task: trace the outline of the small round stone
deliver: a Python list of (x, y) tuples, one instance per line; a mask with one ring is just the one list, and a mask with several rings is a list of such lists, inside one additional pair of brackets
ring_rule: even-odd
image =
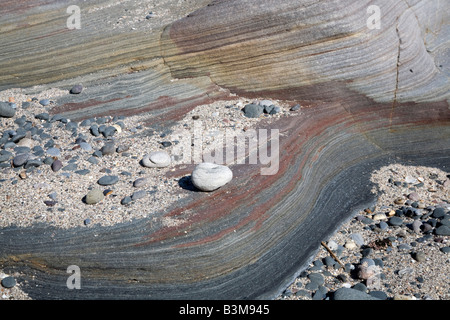
[(81, 93), (83, 89), (82, 85), (77, 84), (79, 85), (74, 85), (70, 91), (71, 94), (79, 94)]
[(90, 191), (87, 193), (85, 200), (87, 204), (95, 204), (103, 200), (104, 199), (104, 195), (102, 190), (100, 189), (94, 189)]
[(132, 198), (129, 196), (124, 197), (121, 201), (121, 204), (123, 205), (130, 204), (128, 203), (132, 202)]
[(413, 255), (413, 257), (414, 259), (419, 262), (423, 262), (426, 261), (426, 257), (425, 253), (424, 253), (420, 251), (419, 251), (417, 252)]
[(13, 276), (8, 276), (4, 278), (3, 278), (1, 282), (2, 286), (6, 288), (11, 288), (15, 286), (16, 285), (16, 281)]
[(232, 180), (233, 176), (232, 171), (228, 167), (221, 165), (205, 162), (207, 163), (202, 163), (196, 166), (192, 173), (191, 180), (194, 186), (198, 189), (202, 191), (213, 191), (223, 186)]
[(144, 156), (142, 160), (142, 165), (146, 167), (156, 167), (160, 168), (169, 166), (171, 162), (171, 158), (169, 154), (167, 152), (161, 151), (154, 151), (156, 152), (151, 152), (151, 153)]
[(392, 226), (401, 226), (403, 224), (403, 220), (401, 218), (394, 216), (389, 219), (389, 224)]

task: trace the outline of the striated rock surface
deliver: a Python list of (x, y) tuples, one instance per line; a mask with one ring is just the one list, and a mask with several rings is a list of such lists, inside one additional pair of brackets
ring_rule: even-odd
[[(59, 299), (136, 298), (155, 299), (241, 299), (274, 298), (296, 276), (325, 238), (353, 212), (374, 200), (369, 179), (371, 171), (392, 162), (435, 166), (446, 169), (450, 164), (450, 127), (448, 67), (449, 47), (448, 2), (431, 0), (331, 1), (308, 0), (296, 1), (252, 0), (198, 1), (195, 7), (172, 20), (155, 22), (150, 33), (142, 24), (134, 28), (111, 28), (124, 13), (124, 5), (103, 1), (89, 2), (77, 1), (7, 1), (1, 8), (2, 43), (0, 89), (23, 86), (27, 92), (35, 92), (34, 86), (72, 88), (74, 83), (83, 83), (82, 93), (58, 97), (50, 112), (76, 120), (103, 115), (145, 114), (149, 126), (167, 127), (197, 105), (230, 98), (233, 94), (284, 100), (305, 105), (297, 115), (272, 122), (261, 122), (262, 128), (280, 129), (280, 166), (276, 175), (260, 175), (261, 165), (233, 165), (233, 177), (225, 190), (218, 189), (213, 193), (194, 193), (165, 212), (155, 212), (154, 216), (183, 219), (183, 223), (173, 226), (157, 224), (145, 219), (108, 227), (62, 230), (46, 225), (37, 225), (31, 228), (2, 228), (0, 240), (0, 266), (7, 271), (17, 272), (20, 285), (32, 298)], [(67, 290), (65, 269), (71, 265), (80, 266), (83, 290)], [(82, 29), (68, 30), (66, 7), (78, 3), (82, 13)], [(381, 11), (380, 30), (367, 27), (370, 5), (378, 5)], [(179, 167), (170, 172), (168, 178), (181, 177), (194, 169)]]

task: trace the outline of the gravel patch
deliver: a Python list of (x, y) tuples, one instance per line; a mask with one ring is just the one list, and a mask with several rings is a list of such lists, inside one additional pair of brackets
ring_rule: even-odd
[[(282, 300), (312, 300), (320, 286), (311, 281), (311, 275), (317, 273), (323, 276), (325, 280), (321, 287), (327, 293), (320, 299), (368, 299), (372, 297), (384, 300), (450, 300), (450, 275), (449, 236), (440, 235), (438, 230), (447, 224), (450, 218), (449, 191), (450, 182), (448, 173), (435, 168), (392, 164), (374, 172), (371, 179), (377, 186), (372, 191), (379, 195), (376, 205), (360, 212), (341, 227), (319, 250), (313, 261), (277, 299)], [(329, 248), (340, 262), (332, 259)], [(395, 223), (389, 223), (393, 218)], [(345, 288), (357, 290), (342, 290)]]

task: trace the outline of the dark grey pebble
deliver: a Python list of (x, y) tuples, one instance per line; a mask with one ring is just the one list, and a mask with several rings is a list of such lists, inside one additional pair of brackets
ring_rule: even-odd
[(172, 145), (172, 143), (168, 141), (165, 141), (161, 142), (161, 144), (164, 148), (168, 147)]
[(324, 264), (329, 267), (335, 266), (333, 265), (337, 262), (330, 256), (326, 256), (323, 260)]
[(46, 157), (43, 161), (43, 163), (48, 165), (52, 165), (55, 160), (51, 157)]
[(58, 202), (59, 201), (51, 200), (45, 200), (44, 203), (45, 204), (49, 207), (51, 207), (55, 206)]
[(129, 196), (124, 197), (121, 201), (121, 204), (123, 205), (130, 204), (128, 203), (132, 202), (132, 198)]
[(437, 208), (433, 210), (432, 217), (435, 218), (439, 219), (444, 217), (445, 216), (445, 212), (444, 208)]
[(37, 159), (31, 159), (29, 160), (25, 163), (24, 168), (27, 169), (31, 167), (38, 167), (44, 164), (43, 163), (41, 160)]
[(31, 151), (32, 150), (28, 147), (24, 146), (18, 146), (14, 148), (14, 152), (17, 154), (19, 154), (30, 153)]
[(449, 227), (445, 225), (442, 225), (440, 226), (434, 230), (434, 231), (436, 235), (445, 236), (450, 236), (450, 227)]
[(117, 176), (111, 175), (113, 176), (105, 176), (101, 177), (98, 181), (98, 184), (105, 186), (110, 185), (112, 185), (118, 182), (119, 181), (119, 177)]
[(90, 126), (92, 122), (90, 119), (86, 119), (82, 121), (81, 120), (80, 126), (84, 127), (86, 126)]
[(100, 150), (95, 150), (97, 151), (94, 151), (92, 155), (95, 157), (99, 157), (98, 158), (102, 157), (103, 154), (102, 153)]
[(369, 294), (371, 296), (378, 299), (382, 300), (386, 300), (388, 299), (388, 295), (385, 292), (376, 290), (374, 291), (370, 291)]
[(49, 121), (48, 120), (50, 119), (50, 115), (48, 113), (44, 112), (45, 113), (42, 113), (35, 115), (35, 118), (39, 120)]
[(260, 105), (254, 104), (246, 104), (242, 110), (243, 111), (245, 116), (249, 118), (257, 118), (262, 115), (264, 111), (264, 107)]
[(268, 113), (271, 115), (277, 114), (277, 113), (281, 112), (281, 108), (278, 106), (274, 106), (270, 112)]
[(4, 278), (3, 278), (1, 282), (2, 286), (6, 288), (11, 288), (15, 286), (16, 285), (16, 281), (13, 276), (8, 276)]
[(95, 124), (91, 126), (90, 129), (91, 134), (95, 136), (99, 136), (100, 134), (98, 125)]
[(144, 198), (146, 195), (147, 194), (145, 190), (141, 190), (134, 192), (131, 197), (133, 201), (135, 201), (139, 199)]
[(88, 218), (83, 221), (84, 225), (89, 225), (91, 222), (92, 221)]
[(450, 247), (446, 246), (448, 247), (444, 247), (440, 248), (440, 251), (444, 253), (450, 253)]
[(8, 102), (0, 102), (0, 117), (9, 118), (15, 117), (16, 109), (12, 107), (11, 106)]
[(117, 130), (116, 128), (112, 126), (110, 126), (106, 127), (103, 131), (102, 129), (102, 135), (106, 138), (108, 138), (114, 136), (114, 135)]
[(5, 150), (1, 150), (0, 153), (0, 163), (3, 162), (5, 162), (9, 160), (13, 157), (13, 153), (10, 152)]
[(53, 162), (51, 165), (51, 169), (55, 172), (59, 171), (63, 166), (62, 162), (58, 159), (54, 161)]
[(50, 104), (50, 100), (48, 99), (43, 99), (38, 102), (43, 106), (48, 106)]
[(328, 289), (324, 286), (319, 286), (316, 292), (313, 294), (312, 299), (313, 300), (321, 300), (325, 299), (328, 292)]
[(64, 171), (74, 171), (78, 169), (78, 165), (75, 163), (70, 163), (61, 169)]
[(308, 276), (308, 280), (309, 278), (311, 282), (314, 282), (318, 284), (319, 285), (323, 285), (325, 280), (324, 279), (323, 275), (322, 275), (319, 273), (310, 273)]
[(295, 105), (290, 108), (290, 111), (296, 111), (300, 109), (300, 105), (298, 104)]
[(305, 290), (298, 290), (295, 294), (295, 296), (300, 297), (311, 298), (311, 293)]
[(401, 218), (394, 216), (390, 218), (388, 222), (389, 222), (390, 225), (395, 226), (401, 226), (403, 224), (403, 220)]
[(69, 131), (73, 131), (77, 129), (78, 128), (78, 124), (75, 122), (71, 122), (73, 121), (69, 122), (68, 122), (65, 127), (65, 129)]
[(367, 291), (367, 286), (360, 282), (358, 283), (357, 283), (352, 287), (355, 291), (356, 290), (366, 293)]
[(82, 92), (83, 88), (83, 86), (78, 84), (79, 85), (75, 85), (71, 88), (70, 93), (73, 94), (80, 94)]
[(25, 154), (20, 154), (15, 156), (13, 159), (13, 163), (14, 167), (19, 167), (25, 164), (29, 159), (31, 155), (27, 153), (23, 153)]
[(149, 181), (148, 178), (143, 177), (145, 178), (139, 178), (137, 179), (133, 182), (133, 186), (138, 188), (139, 187), (145, 186)]
[(316, 291), (320, 285), (316, 282), (311, 281), (305, 285), (305, 289), (312, 291)]
[(110, 155), (115, 153), (116, 149), (114, 143), (110, 142), (111, 143), (106, 143), (100, 150), (102, 154), (103, 155)]
[(87, 161), (93, 164), (98, 164), (98, 159), (96, 157), (92, 156), (90, 157), (85, 161)]
[(129, 146), (127, 145), (119, 145), (116, 150), (117, 153), (121, 153), (129, 150)]
[(268, 114), (276, 107), (273, 105), (265, 105), (264, 108), (264, 113), (268, 113)]
[(81, 175), (85, 175), (89, 173), (91, 171), (87, 169), (81, 169), (83, 170), (79, 170), (75, 171), (75, 173)]

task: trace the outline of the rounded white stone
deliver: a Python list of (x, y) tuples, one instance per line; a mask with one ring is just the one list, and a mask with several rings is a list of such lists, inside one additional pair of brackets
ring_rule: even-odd
[(171, 163), (171, 159), (170, 155), (166, 152), (162, 151), (154, 151), (156, 152), (152, 152), (149, 154), (145, 155), (143, 159), (142, 160), (142, 164), (146, 167), (156, 167), (160, 168), (169, 166)]
[(191, 180), (195, 187), (202, 191), (213, 191), (221, 187), (231, 181), (233, 176), (232, 171), (228, 167), (221, 165), (210, 163), (201, 163), (195, 167), (192, 173)]

